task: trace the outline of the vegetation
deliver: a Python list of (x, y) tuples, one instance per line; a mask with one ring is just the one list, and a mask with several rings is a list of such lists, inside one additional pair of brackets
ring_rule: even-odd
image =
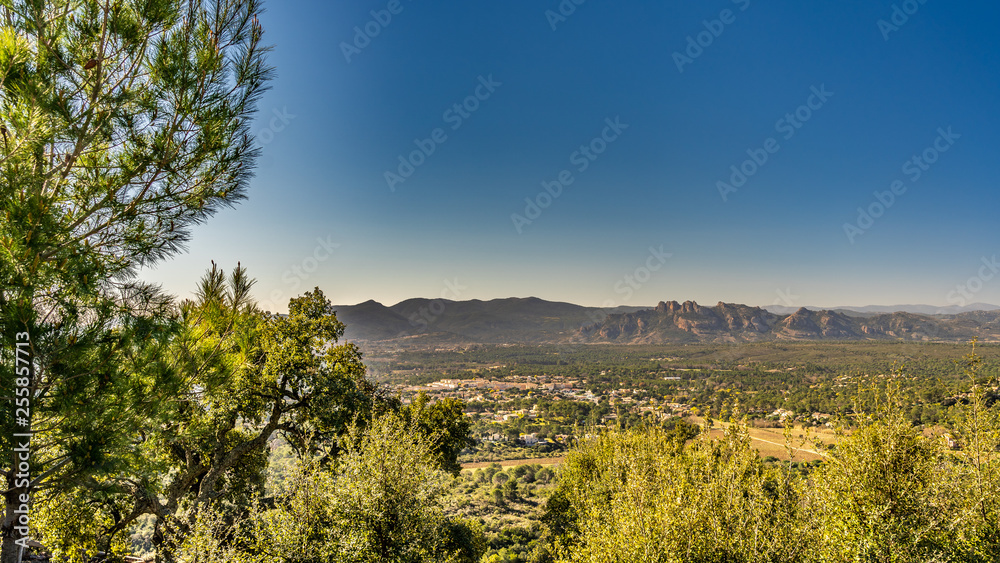
[(353, 425), (341, 440), (341, 455), (327, 467), (310, 460), (297, 465), (293, 475), (272, 509), (255, 502), (236, 516), (237, 526), (227, 525), (215, 513), (201, 509), (189, 530), (173, 533), (167, 542), (169, 557), (181, 561), (202, 561), (214, 558), (251, 562), (279, 561), (302, 562), (477, 562), (486, 545), (479, 525), (444, 515), (442, 500), (451, 476), (437, 466), (433, 441), (397, 414), (389, 413), (375, 419), (364, 428)]
[(547, 500), (555, 487), (556, 472), (551, 468), (537, 464), (519, 465), (505, 469), (498, 464), (491, 464), (487, 467), (464, 471), (453, 481), (447, 511), (459, 517), (480, 522), (483, 528), (486, 550), (481, 561), (488, 563), (501, 563), (511, 561), (545, 561), (550, 559), (550, 534), (543, 522)]
[[(937, 395), (942, 412), (934, 426), (915, 424), (909, 415), (913, 401), (924, 396), (919, 378), (899, 372), (852, 379), (851, 406), (837, 419), (838, 440), (806, 445), (792, 435), (808, 428), (784, 419), (784, 462), (757, 451), (754, 419), (743, 415), (724, 425), (724, 433), (701, 431), (682, 417), (629, 416), (629, 406), (603, 398), (593, 401), (554, 400), (517, 393), (502, 401), (506, 408), (532, 407), (538, 418), (516, 417), (503, 424), (478, 420), (477, 405), (418, 393), (406, 404), (366, 378), (359, 350), (337, 342), (344, 330), (319, 289), (292, 300), (286, 317), (258, 312), (247, 297), (251, 281), (239, 266), (228, 276), (214, 266), (200, 283), (197, 300), (180, 305), (176, 331), (162, 349), (174, 362), (158, 366), (165, 396), (175, 397), (148, 412), (129, 472), (39, 496), (35, 534), (60, 561), (74, 561), (100, 551), (110, 560), (143, 550), (165, 561), (532, 561), (991, 561), (997, 548), (1000, 495), (1000, 427), (995, 382), (982, 374), (988, 364), (976, 350), (948, 385), (967, 384), (961, 392)], [(512, 440), (523, 430), (543, 431), (572, 421), (572, 434), (547, 453), (568, 456), (558, 469), (529, 465), (461, 470), (459, 458), (471, 459), (501, 445), (522, 458), (546, 455), (539, 447), (482, 440), (499, 432)], [(823, 461), (799, 463), (800, 448), (817, 448)], [(628, 372), (605, 361), (600, 371), (628, 379)], [(734, 414), (743, 406), (728, 399), (720, 404)], [(687, 380), (716, 376), (710, 368)]]
[[(448, 351), (370, 349), (368, 365), (319, 287), (289, 301), (287, 316), (262, 312), (250, 297), (253, 280), (239, 264), (228, 275), (214, 263), (198, 286), (195, 299), (179, 302), (136, 280), (136, 270), (179, 252), (192, 226), (243, 197), (258, 152), (248, 128), (270, 75), (256, 0), (28, 1), (0, 1), (0, 395), (7, 405), (0, 416), (0, 456), (15, 463), (0, 468), (5, 482), (0, 563), (20, 561), (17, 528), (30, 507), (30, 532), (58, 562), (120, 561), (137, 553), (164, 562), (534, 562), (836, 562), (997, 561), (1000, 557), (1000, 409), (997, 405), (1000, 346), (976, 347), (956, 374), (954, 345), (877, 342), (639, 345), (454, 346)], [(533, 463), (462, 470), (462, 461), (566, 456), (558, 469)], [(758, 451), (763, 426), (784, 428), (783, 458)], [(501, 387), (410, 388), (443, 379), (503, 381)], [(24, 480), (15, 433), (32, 431), (29, 479)], [(512, 299), (509, 308), (551, 307), (581, 316), (580, 309)], [(836, 430), (836, 439), (808, 444), (809, 432), (817, 426)], [(544, 321), (542, 334), (564, 334), (564, 322)], [(720, 436), (711, 419), (727, 421)]]
[[(746, 425), (732, 424), (721, 441), (703, 436), (688, 444), (659, 429), (611, 431), (583, 442), (567, 459), (548, 517), (554, 526), (559, 561), (902, 561), (995, 561), (999, 556), (996, 527), (998, 448), (998, 411), (987, 408), (983, 386), (973, 385), (968, 403), (957, 410), (961, 423), (960, 451), (949, 451), (941, 438), (925, 436), (910, 423), (899, 403), (898, 382), (891, 381), (867, 394), (872, 402), (859, 406), (853, 430), (830, 451), (824, 464), (806, 476), (787, 465), (764, 462), (751, 450)], [(966, 375), (975, 382), (980, 358), (970, 355)]]
[[(707, 344), (663, 346), (622, 346), (590, 345), (569, 350), (552, 346), (471, 346), (449, 351), (385, 351), (369, 347), (369, 368), (378, 380), (401, 389), (446, 378), (458, 380), (476, 377), (503, 380), (532, 377), (578, 382), (575, 386), (594, 395), (592, 400), (556, 400), (541, 392), (510, 390), (500, 394), (483, 393), (482, 401), (470, 396), (467, 411), (482, 412), (523, 409), (542, 408), (537, 420), (517, 420), (523, 433), (529, 425), (541, 426), (551, 434), (570, 434), (574, 425), (600, 424), (609, 415), (629, 417), (629, 411), (620, 414), (613, 392), (626, 389), (631, 400), (684, 403), (714, 417), (727, 420), (734, 406), (751, 418), (780, 423), (771, 415), (778, 409), (791, 411), (799, 424), (825, 423), (810, 416), (814, 413), (844, 416), (853, 411), (859, 377), (863, 374), (887, 374), (904, 367), (907, 380), (900, 390), (908, 418), (915, 424), (930, 425), (947, 422), (948, 411), (968, 388), (970, 382), (954, 364), (963, 353), (963, 345), (939, 343), (873, 342), (770, 342), (732, 345)], [(1000, 377), (1000, 346), (988, 343), (977, 350), (983, 360), (977, 376), (982, 381)]]
[[(162, 382), (159, 357), (174, 326), (166, 298), (134, 277), (137, 269), (175, 254), (187, 240), (190, 227), (243, 197), (258, 151), (249, 130), (256, 105), (270, 78), (256, 0), (107, 2), (95, 0), (41, 2), (14, 0), (0, 4), (0, 364), (0, 397), (14, 398), (15, 335), (30, 335), (30, 416), (15, 417), (15, 408), (4, 408), (0, 417), (0, 458), (13, 459), (12, 434), (27, 427), (39, 431), (32, 443), (30, 491), (74, 507), (92, 494), (109, 503), (108, 480), (138, 459), (130, 429), (141, 427)], [(20, 557), (14, 531), (19, 498), (30, 490), (6, 467), (0, 562), (11, 563)]]

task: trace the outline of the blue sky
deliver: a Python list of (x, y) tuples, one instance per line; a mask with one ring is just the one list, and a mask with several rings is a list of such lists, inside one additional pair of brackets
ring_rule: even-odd
[(529, 0), (482, 2), (398, 0), (335, 2), (272, 0), (262, 18), (279, 76), (262, 102), (256, 129), (264, 151), (248, 200), (196, 229), (189, 251), (143, 274), (176, 295), (188, 296), (211, 259), (228, 268), (240, 260), (258, 280), (257, 298), (271, 310), (284, 310), (290, 297), (317, 285), (338, 305), (374, 299), (388, 305), (410, 297), (491, 298), (527, 295), (591, 305), (647, 305), (663, 300), (799, 305), (1000, 303), (997, 172), (1000, 143), (1000, 37), (1000, 5), (983, 1), (952, 3), (935, 0), (768, 3), (751, 0), (640, 2)]

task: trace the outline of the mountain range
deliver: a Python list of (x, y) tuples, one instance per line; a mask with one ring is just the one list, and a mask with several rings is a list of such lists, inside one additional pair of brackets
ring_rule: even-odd
[(931, 306), (900, 306), (911, 310), (883, 311), (877, 306), (856, 309), (816, 310), (802, 307), (789, 312), (747, 305), (721, 303), (709, 307), (690, 301), (661, 302), (655, 307), (630, 307), (598, 308), (544, 300), (532, 297), (465, 301), (410, 299), (388, 307), (375, 301), (335, 307), (339, 319), (347, 325), (345, 336), (349, 341), (406, 344), (417, 346), (450, 343), (581, 343), (657, 344), (781, 340), (863, 340), (964, 341), (977, 337), (984, 341), (1000, 341), (1000, 308), (984, 305), (982, 310), (929, 314), (910, 311), (926, 311)]
[[(851, 316), (867, 316), (878, 313), (905, 312), (926, 315), (952, 315), (967, 312), (1000, 310), (1000, 306), (977, 302), (968, 305), (960, 306), (905, 305), (887, 306), (874, 305), (858, 307), (844, 307), (826, 308), (811, 306), (804, 307), (811, 310), (831, 310)], [(775, 305), (766, 305), (762, 307), (773, 313), (780, 314), (790, 314), (802, 307)]]
[(604, 342), (658, 344), (688, 342), (728, 342), (778, 340), (895, 340), (918, 341), (967, 341), (974, 337), (987, 341), (1000, 339), (1000, 311), (973, 311), (950, 315), (924, 315), (906, 312), (876, 313), (863, 316), (830, 310), (812, 310), (802, 307), (789, 314), (776, 314), (762, 308), (721, 302), (713, 307), (702, 306), (692, 301), (681, 303), (672, 301), (659, 303), (655, 308), (630, 313), (610, 315), (602, 322), (585, 327), (580, 331), (587, 341)]
[(609, 315), (640, 311), (644, 307), (617, 307), (605, 309), (550, 301), (530, 297), (508, 299), (455, 301), (443, 299), (410, 299), (391, 306), (386, 306), (371, 300), (352, 306), (335, 306), (338, 318), (347, 325), (345, 336), (348, 340), (367, 341), (404, 340), (413, 339), (494, 343), (515, 342), (554, 342), (570, 338), (584, 326), (602, 321)]

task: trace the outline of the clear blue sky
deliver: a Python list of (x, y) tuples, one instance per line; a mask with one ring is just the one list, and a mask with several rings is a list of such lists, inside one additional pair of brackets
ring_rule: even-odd
[[(175, 294), (187, 297), (211, 259), (229, 269), (240, 260), (258, 280), (257, 297), (275, 310), (284, 310), (289, 297), (318, 285), (339, 305), (374, 299), (388, 305), (410, 297), (480, 298), (531, 296), (590, 305), (643, 305), (665, 300), (801, 305), (1000, 302), (1000, 277), (982, 261), (1000, 253), (997, 182), (1000, 147), (1000, 7), (994, 2), (851, 0), (794, 3), (745, 0), (638, 2), (531, 0), (484, 2), (387, 0), (340, 2), (273, 0), (262, 17), (279, 76), (260, 106), (259, 137), (264, 152), (248, 200), (195, 230), (190, 250), (144, 275)], [(565, 170), (569, 182), (554, 199), (540, 193)], [(752, 173), (739, 188), (733, 182), (733, 166)], [(526, 197), (548, 207), (526, 210)], [(400, 170), (400, 156), (419, 166)], [(859, 207), (878, 216), (859, 220)], [(408, 178), (387, 181), (386, 171)]]

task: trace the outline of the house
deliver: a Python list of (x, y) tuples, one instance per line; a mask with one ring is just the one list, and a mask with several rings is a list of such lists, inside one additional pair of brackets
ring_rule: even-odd
[(948, 448), (952, 450), (956, 450), (959, 449), (959, 444), (950, 433), (946, 433), (942, 435), (942, 436)]
[(772, 417), (776, 417), (783, 422), (788, 416), (794, 416), (795, 412), (788, 410), (779, 408), (772, 412), (769, 416)]

